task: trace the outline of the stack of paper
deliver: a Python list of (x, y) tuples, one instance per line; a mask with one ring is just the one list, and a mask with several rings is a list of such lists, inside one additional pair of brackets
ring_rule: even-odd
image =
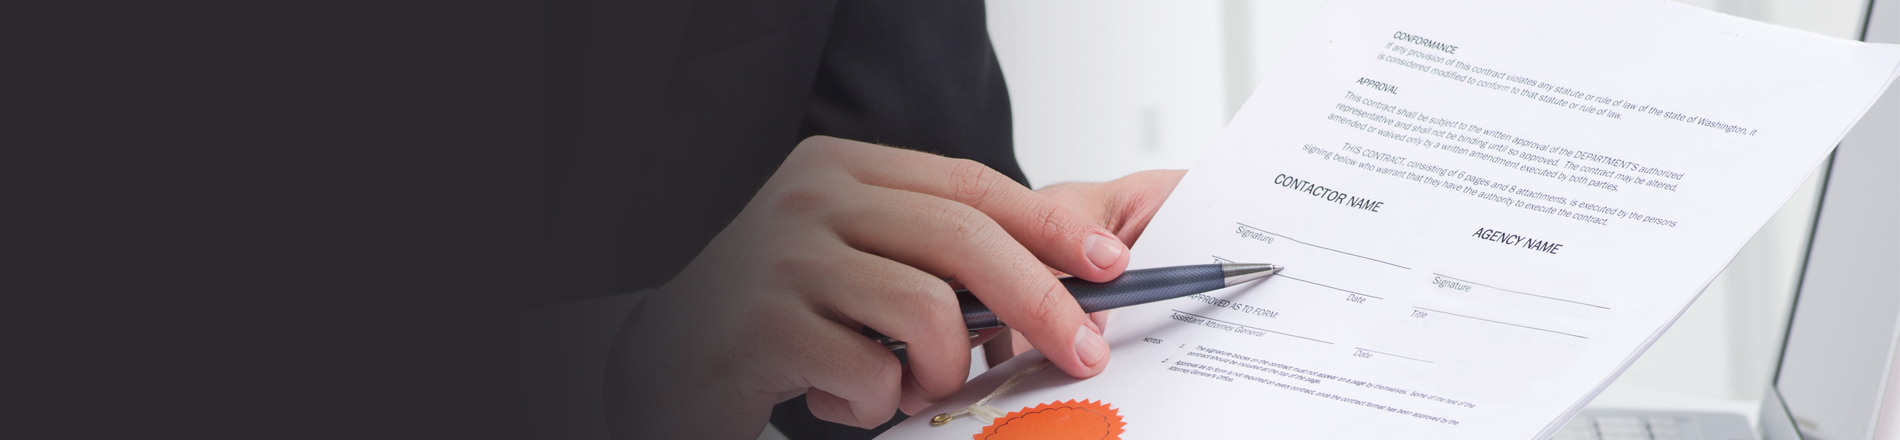
[(930, 415), (969, 405), (1040, 356), (1029, 352), (972, 381), (961, 393), (889, 432), (886, 437), (969, 438), (1056, 423), (1025, 416), (1073, 401), (1099, 403), (1062, 409), (1077, 430), (1119, 420), (1122, 438), (1452, 439), (1546, 438), (1629, 365), (1674, 321), (1895, 78), (1900, 48), (1854, 42), (1753, 22), (1663, 1), (1339, 0), (1327, 5), (1175, 191), (1134, 250), (1134, 268), (1221, 262), (1270, 263), (1288, 267), (1265, 282), (1117, 311), (1106, 332), (1114, 357), (1104, 374), (1081, 382), (1048, 368), (989, 402), (1016, 415), (995, 419), (964, 417), (930, 427)]

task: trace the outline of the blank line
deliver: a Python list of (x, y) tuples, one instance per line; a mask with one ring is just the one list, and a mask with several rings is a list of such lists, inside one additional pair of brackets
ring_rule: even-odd
[(1277, 236), (1292, 241), (1310, 246), (1364, 259), (1389, 265), (1403, 269), (1411, 270), (1411, 268), (1380, 260), (1351, 253), (1325, 247), (1306, 242), (1280, 234), (1267, 231), (1263, 229), (1242, 223), (1236, 222), (1238, 224), (1245, 227), (1257, 230), (1263, 233)]
[(1603, 306), (1566, 299), (1558, 298), (1507, 289), (1506, 289), (1475, 282), (1438, 273), (1432, 273), (1435, 275), (1469, 283), (1497, 290), (1525, 295), (1547, 299), (1566, 302), (1609, 310), (1610, 308)]
[(1421, 362), (1430, 363), (1435, 363), (1435, 362), (1389, 353), (1364, 348), (1360, 347), (1355, 347), (1355, 349), (1375, 353), (1407, 359)]
[[(1298, 281), (1348, 293), (1358, 295), (1365, 296), (1377, 299), (1386, 299), (1382, 297), (1353, 291), (1339, 288), (1306, 280), (1287, 276), (1281, 273), (1277, 273), (1273, 276), (1291, 279)], [(1215, 259), (1225, 261), (1232, 263), (1232, 261), (1218, 256), (1209, 255)]]
[(1334, 344), (1331, 342), (1325, 341), (1302, 336), (1285, 333), (1258, 327), (1251, 326), (1212, 318), (1175, 309), (1170, 309), (1178, 313), (1193, 316), (1212, 321), (1227, 323), (1232, 325), (1254, 329), (1277, 334), (1329, 344)]
[(1590, 339), (1586, 337), (1568, 333), (1511, 323), (1492, 320), (1436, 310), (1415, 306), (1412, 308), (1455, 316), (1495, 323), (1548, 332), (1585, 339)]
[(1277, 273), (1273, 277), (1290, 279), (1318, 286), (1349, 293), (1379, 299), (1384, 299), (1383, 297), (1352, 291), (1314, 282)]

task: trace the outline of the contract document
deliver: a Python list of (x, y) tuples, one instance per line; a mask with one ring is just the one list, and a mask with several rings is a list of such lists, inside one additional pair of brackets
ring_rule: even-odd
[[(895, 438), (1013, 438), (1010, 433), (1101, 432), (1122, 438), (1447, 439), (1539, 439), (1548, 437), (1657, 339), (1822, 160), (1895, 78), (1900, 48), (1824, 37), (1661, 1), (1337, 0), (1326, 6), (1179, 185), (1133, 249), (1134, 268), (1227, 262), (1281, 264), (1287, 268), (1267, 281), (1115, 311), (1106, 329), (1113, 359), (1101, 376), (1079, 381), (1049, 367), (998, 393), (1001, 384), (1042, 359), (1032, 351), (971, 380), (964, 390), (885, 434)], [(994, 393), (987, 405), (1009, 412), (1005, 417), (961, 416), (932, 427), (930, 416), (970, 405)]]

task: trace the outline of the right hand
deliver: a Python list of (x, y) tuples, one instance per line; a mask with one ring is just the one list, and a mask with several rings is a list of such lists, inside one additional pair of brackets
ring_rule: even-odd
[[(814, 136), (801, 143), (736, 218), (677, 277), (644, 300), (625, 320), (607, 372), (609, 421), (617, 438), (664, 432), (656, 438), (755, 438), (776, 403), (803, 393), (819, 419), (871, 428), (888, 420), (896, 408), (913, 413), (959, 390), (967, 376), (973, 339), (968, 339), (948, 277), (962, 284), (1066, 373), (1078, 378), (1092, 377), (1106, 367), (1109, 349), (1099, 331), (1049, 269), (1100, 283), (1117, 277), (1130, 261), (1126, 246), (1102, 226), (976, 162), (832, 138)], [(906, 369), (892, 353), (857, 332), (865, 325), (908, 343), (909, 363)]]

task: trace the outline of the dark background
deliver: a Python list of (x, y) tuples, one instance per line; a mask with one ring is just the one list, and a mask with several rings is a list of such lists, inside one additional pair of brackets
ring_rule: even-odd
[(32, 437), (98, 438), (110, 435), (276, 438), (443, 438), (478, 434), (479, 427), (461, 413), (478, 400), (474, 371), (456, 365), (480, 349), (482, 315), (583, 293), (536, 286), (549, 278), (546, 239), (549, 143), (548, 5), (526, 2), (391, 2), (47, 4), (58, 10), (12, 10), (11, 54), (13, 118), (6, 149), (26, 206), (17, 206), (27, 285), (7, 295), (25, 303), (8, 309), (25, 350), (6, 356), (28, 367), (17, 375), (19, 407), (9, 415)]
[(982, 2), (567, 0), (400, 1), (364, 2), (47, 3), (6, 5), (6, 136), (10, 265), (7, 310), (10, 417), (33, 438), (120, 435), (270, 438), (440, 438), (480, 436), (479, 356), (492, 321), (524, 308), (630, 291), (661, 284), (730, 218), (800, 138), (826, 134), (978, 159), (1022, 181), (1010, 152), (1007, 93), (982, 26)]

